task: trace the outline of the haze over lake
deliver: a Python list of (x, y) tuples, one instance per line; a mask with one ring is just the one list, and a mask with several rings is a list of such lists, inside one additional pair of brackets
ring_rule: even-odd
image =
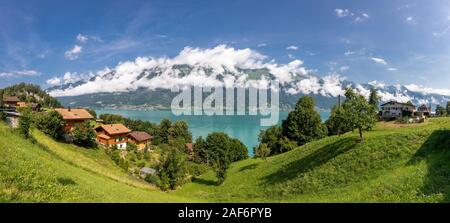
[[(232, 116), (209, 116), (205, 115), (199, 116), (184, 116), (186, 115), (178, 116), (174, 116), (170, 110), (129, 110), (107, 109), (95, 109), (97, 115), (108, 113), (111, 114), (118, 114), (128, 118), (150, 121), (158, 124), (162, 119), (166, 118), (172, 121), (183, 120), (188, 123), (194, 139), (200, 136), (206, 136), (212, 132), (224, 132), (231, 136), (240, 140), (247, 146), (250, 155), (253, 155), (253, 146), (257, 145), (259, 132), (263, 129), (269, 128), (260, 126), (260, 119), (264, 116), (249, 116), (251, 115), (240, 116), (236, 115)], [(327, 119), (330, 113), (322, 110), (320, 114), (323, 121)], [(279, 123), (287, 117), (288, 112), (280, 112)]]

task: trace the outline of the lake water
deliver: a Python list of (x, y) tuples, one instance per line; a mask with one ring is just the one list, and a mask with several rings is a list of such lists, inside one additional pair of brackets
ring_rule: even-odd
[[(164, 117), (173, 121), (179, 120), (183, 120), (188, 123), (194, 139), (200, 136), (206, 136), (210, 133), (215, 131), (227, 133), (231, 137), (240, 139), (247, 147), (251, 156), (253, 152), (253, 148), (258, 142), (258, 135), (260, 130), (269, 128), (260, 126), (260, 120), (263, 116), (252, 116), (248, 115), (242, 116), (205, 116), (207, 115), (199, 116), (176, 116), (169, 110), (128, 110), (106, 109), (96, 109), (97, 116), (98, 115), (106, 113), (113, 114), (118, 114), (128, 118), (144, 120), (159, 123)], [(280, 112), (279, 123), (287, 117), (288, 112)], [(327, 119), (329, 115), (329, 112), (320, 112), (323, 121)]]

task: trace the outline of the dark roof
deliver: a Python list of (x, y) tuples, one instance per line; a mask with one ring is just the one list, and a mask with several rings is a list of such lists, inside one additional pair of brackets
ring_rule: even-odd
[(146, 167), (144, 167), (140, 169), (141, 174), (155, 174), (156, 172), (156, 170), (152, 168)]
[(415, 105), (406, 103), (402, 103), (395, 101), (391, 101), (387, 102), (383, 104), (379, 105), (382, 106), (384, 106), (388, 104), (398, 104), (407, 106), (416, 107)]
[(3, 99), (4, 102), (18, 102), (20, 101), (18, 97), (14, 96), (4, 96)]
[(129, 134), (130, 137), (137, 141), (139, 141), (139, 142), (148, 140), (152, 138), (148, 133), (140, 131), (134, 131)]

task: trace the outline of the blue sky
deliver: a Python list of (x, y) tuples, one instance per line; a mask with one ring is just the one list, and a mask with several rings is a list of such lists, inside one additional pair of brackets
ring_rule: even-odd
[(249, 48), (281, 63), (288, 63), (295, 59), (303, 60), (304, 66), (321, 76), (337, 73), (359, 83), (376, 80), (391, 84), (414, 84), (437, 88), (450, 88), (450, 2), (444, 0), (422, 1), (383, 0), (377, 1), (360, 0), (326, 1), (322, 0), (310, 1), (104, 1), (7, 1), (1, 0), (0, 8), (0, 87), (23, 81), (48, 86), (47, 82), (50, 78), (60, 76), (67, 72), (86, 73), (116, 66), (119, 62), (133, 60), (138, 56), (174, 57), (185, 47), (211, 48), (223, 44), (239, 49)]

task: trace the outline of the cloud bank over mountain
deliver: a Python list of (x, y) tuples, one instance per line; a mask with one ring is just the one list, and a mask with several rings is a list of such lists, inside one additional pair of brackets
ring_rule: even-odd
[[(338, 74), (334, 73), (321, 77), (316, 75), (304, 65), (303, 61), (297, 59), (285, 64), (279, 64), (254, 50), (248, 48), (238, 49), (224, 45), (219, 45), (215, 47), (203, 49), (199, 48), (186, 47), (176, 56), (172, 58), (164, 57), (139, 57), (132, 61), (120, 62), (115, 68), (106, 68), (102, 70), (85, 74), (80, 74), (67, 72), (61, 77), (53, 77), (46, 82), (50, 85), (54, 85), (48, 91), (53, 96), (61, 97), (100, 93), (132, 92), (142, 88), (151, 90), (162, 89), (170, 89), (177, 86), (228, 87), (244, 87), (253, 86), (259, 88), (267, 88), (271, 80), (278, 80), (284, 92), (291, 95), (304, 94), (312, 94), (327, 97), (336, 97), (343, 94), (346, 87), (352, 87), (367, 97), (372, 87), (377, 89), (382, 101), (396, 100), (401, 102), (412, 101), (427, 103), (439, 102), (450, 96), (450, 90), (429, 88), (412, 84), (403, 86), (389, 86), (379, 81), (374, 81), (367, 84), (357, 84), (350, 81)], [(378, 58), (374, 58), (374, 62), (383, 62)], [(438, 100), (434, 95), (442, 96)]]

